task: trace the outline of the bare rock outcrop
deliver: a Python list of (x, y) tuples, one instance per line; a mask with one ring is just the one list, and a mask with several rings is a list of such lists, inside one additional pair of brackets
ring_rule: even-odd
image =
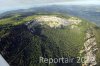
[(85, 54), (85, 58), (84, 65), (87, 66), (95, 66), (97, 64), (96, 59), (96, 51), (98, 50), (96, 41), (95, 36), (93, 33), (92, 29), (88, 29), (86, 33), (86, 36), (84, 46), (85, 50), (84, 48)]

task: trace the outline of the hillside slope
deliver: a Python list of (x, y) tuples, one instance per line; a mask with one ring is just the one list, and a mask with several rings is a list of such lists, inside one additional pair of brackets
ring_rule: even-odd
[[(79, 18), (75, 17), (59, 15), (55, 14), (51, 15), (45, 14), (46, 15), (40, 14), (36, 15), (35, 15), (24, 17), (21, 15), (15, 15), (11, 17), (2, 19), (0, 21), (0, 51), (3, 56), (11, 66), (67, 66), (65, 65), (72, 66), (82, 66), (82, 62), (78, 63), (77, 62), (77, 57), (84, 57), (84, 53), (81, 54), (80, 52), (84, 47), (85, 39), (87, 30), (92, 27), (93, 32), (95, 36), (98, 49), (99, 50), (100, 48), (100, 34), (100, 28), (93, 24)], [(72, 63), (66, 63), (68, 64), (60, 63), (51, 63), (53, 64), (45, 63), (39, 63), (39, 57), (50, 58), (62, 58), (60, 57), (70, 58), (68, 57), (74, 58), (74, 62)], [(97, 51), (95, 54), (96, 54), (97, 60), (96, 58), (97, 64), (95, 65), (100, 65), (99, 63), (100, 57), (99, 58), (100, 52), (100, 51)]]

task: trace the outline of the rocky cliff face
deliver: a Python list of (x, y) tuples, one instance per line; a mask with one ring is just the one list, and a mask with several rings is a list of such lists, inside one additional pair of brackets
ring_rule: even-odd
[(32, 21), (26, 23), (26, 25), (30, 25), (30, 27), (36, 25), (40, 24), (41, 25), (46, 25), (52, 28), (57, 28), (58, 27), (71, 25), (74, 29), (73, 25), (74, 26), (76, 26), (81, 22), (83, 21), (79, 19), (74, 17), (70, 17), (69, 19), (63, 18), (57, 16), (51, 15), (53, 16), (44, 15), (39, 16), (35, 17)]
[(85, 59), (84, 64), (87, 66), (93, 66), (97, 64), (96, 59), (96, 51), (98, 50), (96, 41), (95, 36), (93, 33), (92, 29), (88, 29), (86, 33), (86, 36), (84, 45), (85, 49), (84, 48), (85, 54)]

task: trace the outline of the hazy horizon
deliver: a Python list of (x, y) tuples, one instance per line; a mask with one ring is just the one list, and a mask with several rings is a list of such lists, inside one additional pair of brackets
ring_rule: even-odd
[(1, 2), (0, 7), (1, 5), (0, 9), (0, 13), (6, 12), (7, 11), (21, 9), (25, 9), (33, 7), (41, 6), (46, 5), (55, 5), (53, 4), (60, 5), (100, 5), (100, 1), (98, 0), (83, 0), (85, 1), (79, 0), (42, 0), (44, 1), (38, 0), (24, 0), (26, 1), (22, 0), (0, 0), (0, 4)]

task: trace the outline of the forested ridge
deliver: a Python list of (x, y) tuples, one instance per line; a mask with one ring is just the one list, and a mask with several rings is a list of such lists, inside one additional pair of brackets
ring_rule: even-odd
[[(46, 63), (39, 63), (39, 58), (40, 56), (46, 58), (52, 58), (67, 57), (71, 57), (76, 58), (80, 56), (80, 50), (83, 48), (84, 44), (84, 40), (87, 28), (93, 27), (94, 33), (96, 37), (97, 44), (99, 49), (100, 45), (99, 46), (100, 42), (100, 28), (94, 24), (91, 23), (85, 20), (81, 20), (83, 21), (79, 24), (74, 26), (76, 27), (74, 28), (72, 28), (73, 25), (66, 26), (59, 28), (50, 28), (49, 26), (41, 25), (32, 26), (31, 29), (35, 31), (31, 32), (33, 31), (29, 30), (27, 25), (25, 25), (26, 23), (31, 21), (34, 20), (35, 17), (40, 16), (39, 13), (37, 16), (35, 13), (35, 15), (23, 17), (22, 15), (15, 15), (11, 17), (3, 18), (5, 19), (0, 19), (0, 51), (3, 56), (11, 66), (67, 66), (81, 66), (82, 63), (79, 64), (77, 63), (76, 62), (77, 59), (75, 59), (74, 63), (63, 64), (63, 63), (50, 64)], [(68, 19), (72, 17), (71, 16), (67, 16), (59, 15), (55, 14), (58, 16), (62, 18)], [(97, 58), (98, 66), (99, 66), (99, 64), (100, 56), (99, 58), (100, 52), (97, 52)], [(48, 15), (47, 13), (46, 15)]]

